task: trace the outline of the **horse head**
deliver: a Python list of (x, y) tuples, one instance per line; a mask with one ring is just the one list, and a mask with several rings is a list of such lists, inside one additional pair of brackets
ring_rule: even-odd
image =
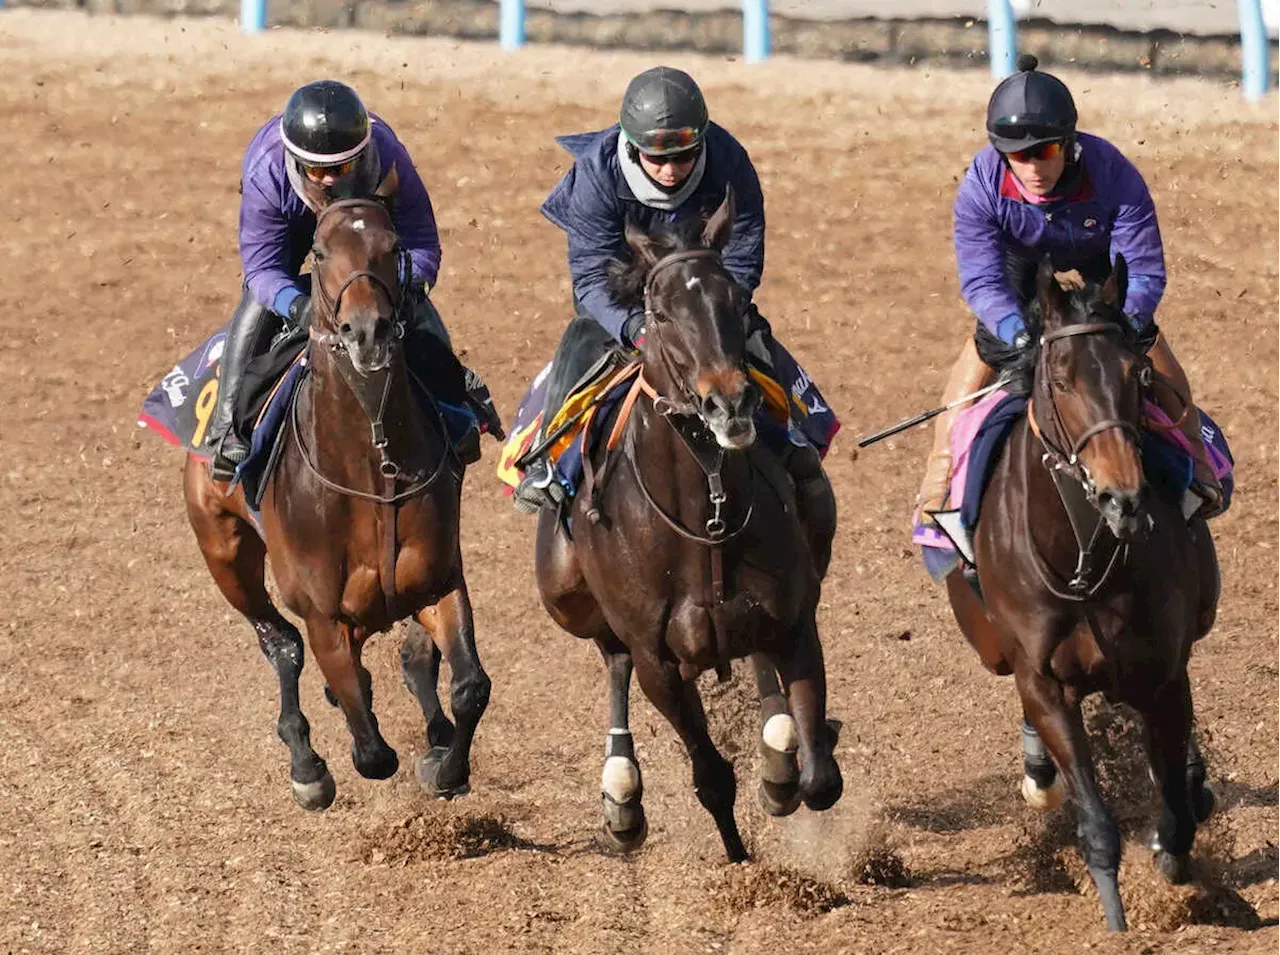
[(1119, 254), (1103, 281), (1084, 279), (1077, 273), (1056, 273), (1046, 260), (1037, 272), (1037, 302), (1031, 317), (1040, 321), (1039, 355), (1035, 372), (1032, 407), (1033, 422), (1053, 464), (1076, 478), (1117, 539), (1132, 539), (1146, 527), (1142, 494), (1144, 478), (1140, 454), (1142, 391), (1151, 381), (1151, 363), (1136, 345), (1134, 330), (1122, 311), (1127, 289), (1127, 265)]
[(699, 416), (722, 448), (737, 450), (751, 446), (757, 434), (752, 416), (762, 396), (747, 374), (747, 343), (743, 315), (751, 299), (723, 265), (720, 253), (731, 237), (735, 212), (733, 190), (727, 189), (724, 201), (708, 219), (683, 222), (670, 231), (648, 234), (628, 222), (624, 234), (633, 254), (631, 260), (612, 264), (610, 287), (620, 304), (644, 307), (646, 330), (643, 346), (644, 375), (675, 412)]
[(328, 202), (319, 210), (312, 250), (313, 265), (312, 280), (313, 299), (312, 338), (345, 352), (358, 375), (366, 376), (389, 367), (394, 349), (404, 333), (400, 318), (410, 272), (407, 254), (400, 246), (386, 203), (395, 192), (398, 180), (394, 167), (370, 199), (342, 199)]

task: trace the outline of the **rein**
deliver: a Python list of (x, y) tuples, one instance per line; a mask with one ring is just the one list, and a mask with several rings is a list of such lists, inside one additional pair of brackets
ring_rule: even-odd
[[(380, 584), (389, 609), (396, 598), (395, 571), (397, 553), (397, 516), (400, 503), (422, 494), (438, 481), (452, 458), (456, 459), (441, 411), (434, 399), (430, 402), (444, 446), (433, 471), (428, 476), (408, 475), (390, 455), (384, 423), (393, 377), (394, 363), (382, 370), (383, 380), (380, 397), (375, 407), (366, 398), (366, 377), (356, 371), (341, 336), (331, 331), (318, 331), (314, 321), (307, 333), (313, 343), (330, 349), (336, 369), (368, 418), (372, 448), (379, 454), (378, 468), (382, 481), (381, 493), (351, 488), (329, 478), (321, 471), (303, 437), (296, 392), (290, 408), (290, 421), (295, 441), (307, 470), (326, 488), (347, 497), (366, 500), (378, 505), (381, 542), (379, 562)], [(318, 274), (313, 274), (313, 295), (321, 315), (331, 322), (338, 317), (342, 297), (355, 281), (365, 278), (386, 297), (392, 308), (393, 327), (391, 351), (393, 359), (398, 352), (403, 360), (404, 318), (410, 270), (407, 250), (398, 249), (400, 281), (395, 291), (379, 274), (367, 269), (354, 270), (344, 280), (336, 296), (329, 297)], [(321, 222), (334, 210), (355, 207), (374, 209), (385, 214), (385, 208), (377, 202), (357, 199), (334, 202), (323, 210), (317, 220), (317, 233)], [(413, 481), (406, 488), (396, 490), (401, 478)]]

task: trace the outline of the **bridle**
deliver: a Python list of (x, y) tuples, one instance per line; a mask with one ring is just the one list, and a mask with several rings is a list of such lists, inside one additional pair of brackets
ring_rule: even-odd
[[(1045, 449), (1042, 460), (1053, 480), (1068, 516), (1078, 549), (1076, 567), (1064, 591), (1049, 578), (1057, 575), (1040, 554), (1031, 531), (1029, 506), (1024, 508), (1024, 530), (1031, 552), (1033, 565), (1044, 586), (1059, 599), (1078, 603), (1090, 600), (1101, 590), (1118, 564), (1127, 557), (1128, 545), (1108, 534), (1113, 543), (1110, 557), (1100, 576), (1094, 581), (1094, 553), (1107, 526), (1098, 508), (1098, 490), (1081, 455), (1092, 439), (1107, 431), (1120, 430), (1135, 447), (1141, 442), (1141, 433), (1136, 423), (1118, 418), (1107, 418), (1091, 424), (1072, 440), (1056, 402), (1049, 366), (1050, 345), (1069, 338), (1100, 334), (1123, 335), (1123, 328), (1113, 320), (1062, 326), (1041, 336), (1036, 380), (1042, 383), (1047, 402), (1050, 429), (1043, 428), (1037, 418), (1037, 406), (1034, 396), (1028, 410), (1028, 422), (1033, 433)], [(1148, 359), (1139, 372), (1139, 387), (1150, 386), (1153, 369)]]

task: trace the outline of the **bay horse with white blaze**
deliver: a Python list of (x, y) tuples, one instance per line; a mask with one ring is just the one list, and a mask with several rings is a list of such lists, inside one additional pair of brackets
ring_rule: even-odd
[(805, 528), (797, 513), (793, 486), (773, 454), (756, 444), (755, 413), (761, 394), (749, 377), (743, 314), (749, 300), (719, 259), (733, 227), (732, 193), (704, 225), (652, 236), (627, 225), (631, 261), (614, 263), (611, 287), (620, 304), (643, 304), (648, 321), (633, 409), (620, 425), (619, 449), (595, 449), (586, 463), (586, 483), (561, 514), (544, 508), (537, 530), (536, 575), (543, 602), (556, 623), (575, 636), (596, 641), (609, 674), (610, 720), (603, 777), (604, 845), (619, 852), (637, 849), (647, 836), (641, 778), (627, 719), (632, 669), (649, 699), (677, 731), (691, 758), (696, 796), (713, 817), (730, 861), (748, 857), (734, 818), (736, 784), (732, 767), (713, 746), (695, 680), (708, 668), (727, 676), (731, 659), (751, 656), (762, 702), (761, 752), (765, 759), (760, 801), (774, 816), (792, 813), (802, 801), (814, 811), (830, 808), (842, 794), (842, 777), (832, 754), (836, 733), (826, 720), (825, 673), (815, 614), (834, 527)]
[[(404, 680), (420, 701), (427, 724), (428, 750), (415, 769), (425, 791), (445, 798), (468, 791), (471, 739), (489, 698), (490, 682), (479, 662), (459, 543), (460, 495), (464, 468), (454, 452), (438, 409), (424, 414), (411, 386), (403, 351), (403, 310), (409, 307), (400, 247), (385, 205), (397, 185), (394, 169), (371, 200), (341, 200), (320, 209), (314, 238), (312, 284), (315, 305), (307, 357), (311, 369), (297, 390), (283, 450), (261, 500), (262, 537), (254, 528), (241, 486), (229, 495), (199, 459), (189, 455), (185, 469), (186, 510), (207, 564), (224, 597), (249, 621), (279, 678), (281, 698), (278, 733), (290, 750), (293, 794), (305, 810), (327, 809), (336, 795), (333, 778), (310, 742), (309, 725), (299, 706), (299, 682), (304, 656), (301, 634), (273, 606), (263, 580), (267, 556), (285, 605), (305, 621), (309, 642), (326, 680), (326, 696), (342, 710), (352, 736), (352, 760), (358, 772), (368, 778), (389, 778), (399, 768), (397, 755), (381, 736), (372, 708), (372, 679), (360, 660), (365, 639), (412, 615), (422, 627), (410, 627), (401, 654)], [(455, 728), (441, 711), (436, 684), (442, 654), (450, 661)]]
[(1027, 414), (1013, 427), (985, 491), (974, 542), (981, 597), (958, 569), (946, 581), (956, 620), (988, 669), (1001, 676), (1013, 673), (1024, 711), (1025, 797), (1041, 809), (1060, 803), (1062, 783), (1077, 806), (1083, 855), (1100, 897), (1109, 929), (1124, 930), (1126, 923), (1117, 877), (1121, 846), (1116, 824), (1100, 797), (1081, 712), (1083, 698), (1099, 691), (1138, 710), (1145, 725), (1150, 763), (1164, 803), (1153, 846), (1158, 869), (1172, 882), (1186, 881), (1195, 830), (1214, 805), (1192, 737), (1193, 712), (1187, 666), (1193, 642), (1210, 632), (1221, 587), (1213, 542), (1204, 519), (1185, 520), (1177, 499), (1146, 487), (1140, 448), (1144, 390), (1163, 383), (1121, 309), (1126, 297), (1127, 268), (1119, 255), (1104, 281), (1075, 281), (1065, 288), (1046, 261), (1037, 272), (1037, 298), (1028, 315), (1029, 330), (1039, 341)]

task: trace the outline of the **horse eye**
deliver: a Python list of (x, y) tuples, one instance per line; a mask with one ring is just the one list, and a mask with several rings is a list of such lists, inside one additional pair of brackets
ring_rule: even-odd
[(1059, 376), (1055, 376), (1052, 380), (1053, 387), (1058, 391), (1065, 393), (1071, 390), (1070, 382), (1065, 377)]
[(313, 246), (312, 250), (311, 250), (314, 260), (318, 262), (323, 260), (325, 256), (322, 250), (318, 247)]

